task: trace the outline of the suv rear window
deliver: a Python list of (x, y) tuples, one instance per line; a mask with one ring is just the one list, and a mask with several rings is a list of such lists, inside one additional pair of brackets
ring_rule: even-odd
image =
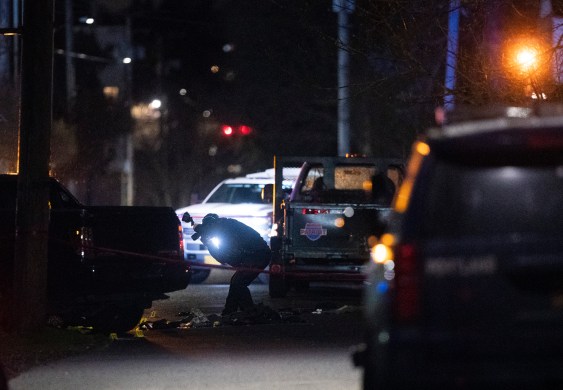
[(464, 165), (449, 161), (439, 160), (433, 170), (431, 178), (426, 184), (426, 203), (424, 219), (424, 235), (429, 237), (437, 236), (500, 234), (516, 232), (544, 233), (563, 232), (563, 165), (502, 166)]

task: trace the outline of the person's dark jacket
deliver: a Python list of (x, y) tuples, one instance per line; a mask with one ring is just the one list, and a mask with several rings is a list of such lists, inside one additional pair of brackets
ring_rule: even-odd
[[(223, 264), (228, 264), (232, 266), (249, 266), (262, 264), (264, 260), (264, 253), (270, 251), (269, 247), (260, 234), (253, 229), (237, 220), (228, 218), (219, 218), (211, 224), (198, 225), (195, 231), (201, 234), (201, 241), (208, 248), (210, 255)], [(220, 241), (218, 247), (211, 239), (215, 237)]]

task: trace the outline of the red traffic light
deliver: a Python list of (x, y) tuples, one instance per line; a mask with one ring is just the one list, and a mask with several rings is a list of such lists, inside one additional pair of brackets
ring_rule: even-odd
[(220, 127), (222, 135), (230, 137), (236, 134), (243, 135), (241, 136), (246, 136), (251, 135), (253, 131), (252, 127), (245, 125), (240, 125), (235, 127), (230, 125), (224, 124)]
[(249, 126), (245, 125), (241, 125), (238, 130), (241, 135), (247, 135), (251, 134), (252, 130), (253, 129)]
[(228, 125), (222, 125), (221, 127), (221, 131), (223, 135), (228, 136), (232, 136), (234, 133), (233, 127)]

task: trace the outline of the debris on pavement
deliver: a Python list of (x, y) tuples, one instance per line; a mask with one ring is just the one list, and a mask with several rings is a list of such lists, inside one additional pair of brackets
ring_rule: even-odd
[[(245, 311), (240, 311), (223, 316), (216, 314), (205, 314), (198, 308), (192, 308), (189, 312), (183, 311), (177, 314), (182, 319), (175, 321), (170, 321), (165, 319), (153, 320), (143, 319), (137, 328), (141, 330), (189, 329), (194, 328), (206, 328), (224, 326), (234, 326), (279, 323), (303, 323), (307, 321), (301, 316), (304, 314), (340, 314), (359, 310), (359, 308), (346, 305), (339, 307), (333, 303), (329, 302), (320, 304), (314, 309), (301, 309), (287, 308), (275, 310), (268, 306), (261, 303), (255, 305), (253, 309)], [(152, 318), (157, 317), (153, 314)]]
[(192, 309), (191, 313), (192, 315), (192, 319), (188, 322), (188, 326), (186, 327), (193, 328), (208, 327), (210, 326), (210, 322), (208, 318), (203, 313), (200, 309), (196, 308)]
[(255, 305), (253, 309), (245, 311), (231, 313), (231, 314), (222, 317), (222, 323), (226, 324), (235, 325), (265, 324), (270, 323), (279, 323), (283, 321), (279, 313), (267, 306), (260, 304), (259, 305)]

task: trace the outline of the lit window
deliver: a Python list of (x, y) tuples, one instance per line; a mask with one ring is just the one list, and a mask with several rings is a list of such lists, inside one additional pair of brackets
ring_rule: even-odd
[(119, 95), (119, 87), (115, 86), (105, 86), (103, 89), (103, 93), (106, 98), (109, 99), (117, 99), (117, 98)]

